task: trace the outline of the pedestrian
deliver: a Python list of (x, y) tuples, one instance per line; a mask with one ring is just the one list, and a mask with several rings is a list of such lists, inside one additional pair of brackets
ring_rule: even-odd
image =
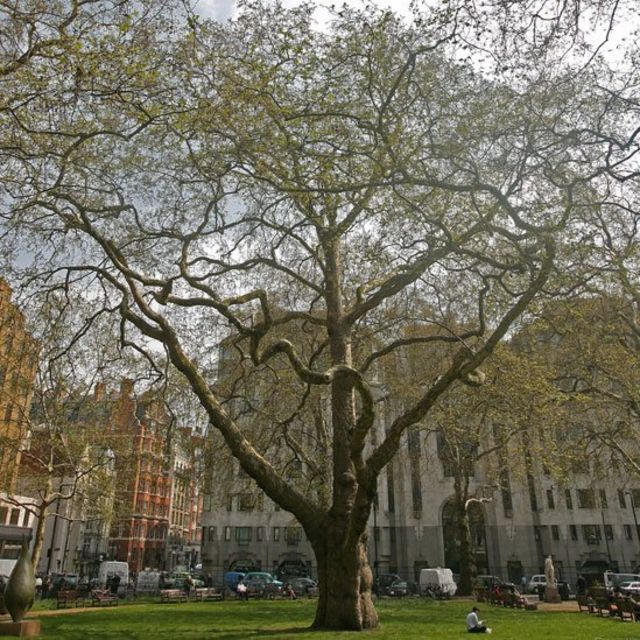
[(183, 589), (188, 598), (190, 595), (193, 584), (193, 581), (190, 575), (187, 575), (184, 581), (183, 585)]
[(492, 629), (487, 627), (484, 622), (480, 620), (478, 616), (479, 610), (478, 608), (474, 606), (469, 614), (468, 614), (466, 619), (467, 631), (471, 633), (492, 633)]
[(120, 577), (118, 574), (114, 574), (111, 578), (110, 583), (110, 591), (112, 595), (117, 595), (120, 582)]
[(237, 595), (240, 600), (248, 600), (248, 596), (247, 585), (241, 580), (240, 580), (237, 585), (236, 590)]

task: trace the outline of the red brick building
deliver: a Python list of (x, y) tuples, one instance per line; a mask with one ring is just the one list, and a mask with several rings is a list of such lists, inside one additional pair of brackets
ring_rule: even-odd
[[(116, 478), (115, 509), (109, 542), (110, 556), (117, 560), (128, 561), (130, 570), (136, 572), (148, 567), (155, 568), (165, 568), (165, 562), (172, 489), (171, 457), (166, 448), (168, 419), (161, 402), (149, 394), (144, 394), (139, 398), (134, 397), (132, 380), (125, 379), (112, 406), (108, 428), (112, 436)], [(96, 391), (98, 401), (104, 393), (104, 387), (98, 386)]]
[(25, 437), (32, 395), (34, 375), (36, 371), (39, 345), (27, 330), (23, 313), (11, 302), (12, 290), (6, 282), (0, 277), (0, 468), (2, 472), (0, 488), (10, 493), (13, 491), (20, 460), (21, 441)]

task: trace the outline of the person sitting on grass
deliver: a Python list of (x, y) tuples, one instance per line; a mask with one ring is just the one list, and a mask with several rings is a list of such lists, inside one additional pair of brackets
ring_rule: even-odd
[(491, 628), (486, 627), (483, 621), (479, 620), (478, 614), (480, 610), (474, 606), (471, 611), (467, 616), (466, 621), (467, 627), (467, 631), (471, 633), (490, 633), (492, 632)]

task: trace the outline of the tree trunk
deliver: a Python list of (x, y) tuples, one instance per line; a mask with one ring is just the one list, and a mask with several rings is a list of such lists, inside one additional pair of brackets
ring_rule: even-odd
[(473, 587), (473, 580), (476, 575), (475, 559), (471, 547), (471, 535), (468, 515), (464, 509), (459, 522), (459, 539), (460, 545), (459, 549), (460, 571), (460, 579), (458, 587), (458, 595), (471, 595)]
[(38, 521), (34, 537), (34, 542), (31, 557), (31, 561), (35, 570), (36, 570), (41, 556), (44, 539), (45, 527), (49, 509), (48, 503), (43, 503), (38, 510)]
[(344, 527), (330, 525), (311, 539), (315, 553), (318, 567), (319, 596), (313, 628), (320, 629), (361, 630), (372, 629), (378, 627), (378, 616), (372, 600), (372, 591), (373, 575), (367, 559), (367, 533), (362, 534), (354, 545), (346, 544), (340, 540)]

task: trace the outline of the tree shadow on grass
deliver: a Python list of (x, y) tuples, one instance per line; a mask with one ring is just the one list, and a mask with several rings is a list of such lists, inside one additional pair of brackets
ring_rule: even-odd
[(243, 630), (222, 632), (217, 633), (213, 630), (213, 638), (224, 640), (246, 640), (251, 637), (262, 638), (270, 637), (275, 638), (294, 637), (299, 635), (320, 633), (320, 631), (307, 626), (291, 627), (278, 629), (250, 628), (243, 628)]
[(308, 627), (287, 627), (280, 629), (270, 629), (250, 628), (246, 627), (240, 631), (224, 631), (221, 633), (216, 633), (213, 637), (217, 640), (247, 640), (247, 638), (276, 638), (293, 637), (301, 635), (321, 633), (321, 630)]

